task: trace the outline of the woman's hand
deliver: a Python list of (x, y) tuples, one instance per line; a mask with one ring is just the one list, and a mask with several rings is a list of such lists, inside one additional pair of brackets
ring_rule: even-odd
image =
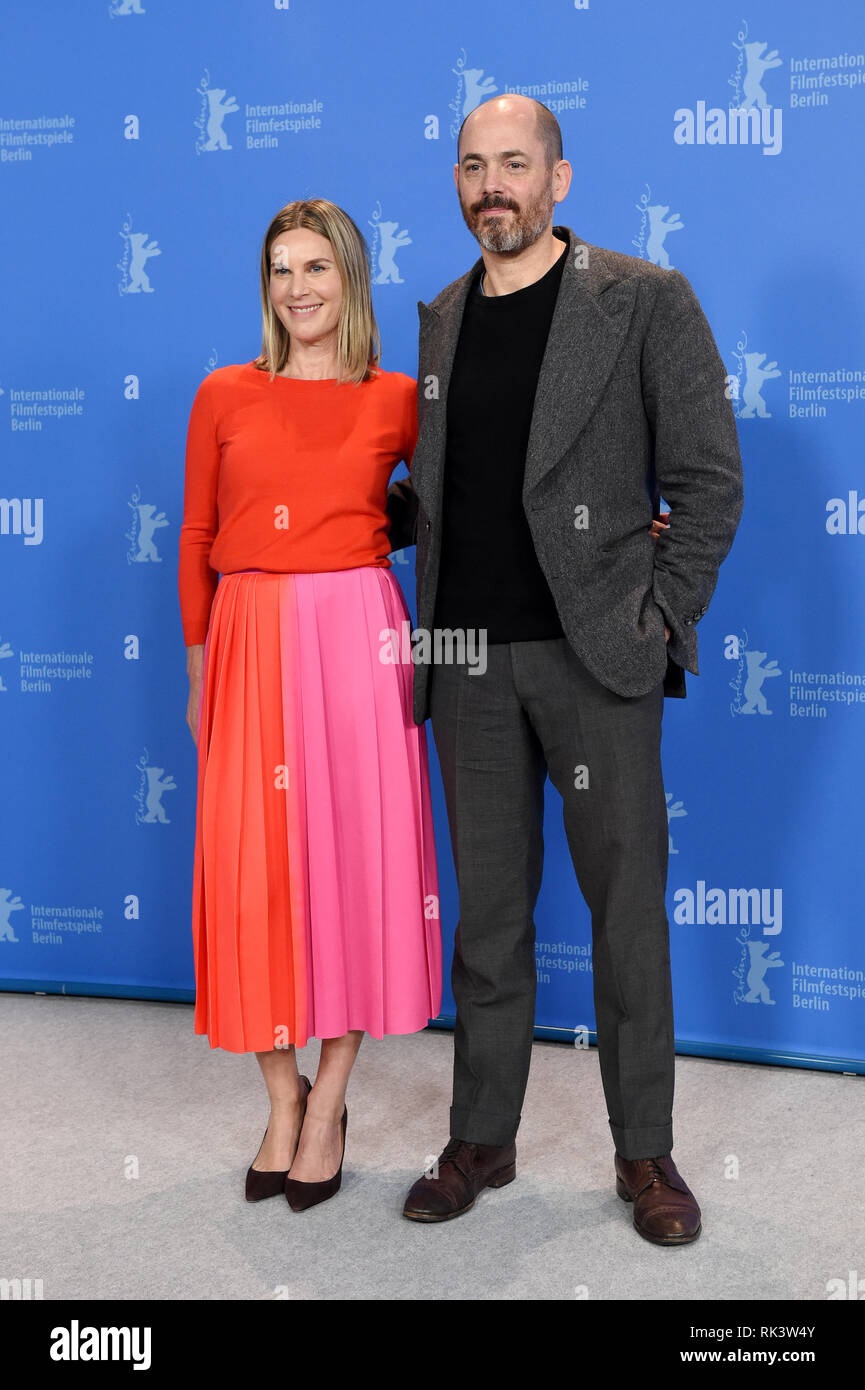
[[(654, 541), (657, 541), (664, 529), (669, 529), (669, 521), (670, 511), (660, 512), (658, 518), (653, 520), (650, 529), (650, 533)], [(665, 624), (664, 628), (665, 634), (665, 638), (668, 642), (670, 635), (670, 630)]]
[(204, 666), (204, 644), (187, 647), (187, 668), (190, 684), (187, 712), (187, 723), (197, 745), (197, 739)]

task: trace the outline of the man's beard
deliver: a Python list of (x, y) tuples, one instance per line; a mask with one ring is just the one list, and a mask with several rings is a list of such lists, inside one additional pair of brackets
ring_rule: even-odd
[[(468, 206), (461, 201), (461, 208), (467, 227), (483, 249), (498, 253), (515, 253), (525, 250), (537, 241), (552, 220), (555, 204), (551, 187), (533, 202), (522, 208), (517, 207), (513, 202), (501, 196), (491, 195), (483, 199), (479, 203)], [(513, 216), (506, 220), (502, 218), (487, 219), (482, 216), (484, 208), (505, 207), (513, 210)]]

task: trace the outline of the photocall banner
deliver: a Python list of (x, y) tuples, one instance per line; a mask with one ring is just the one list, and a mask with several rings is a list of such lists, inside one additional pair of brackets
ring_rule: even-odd
[[(0, 569), (0, 723), (4, 774), (0, 858), (0, 982), (5, 989), (189, 1000), (194, 995), (190, 922), (196, 771), (176, 582), (186, 427), (196, 387), (214, 367), (252, 359), (261, 350), (258, 260), (267, 223), (288, 200), (322, 195), (346, 207), (368, 240), (385, 367), (417, 374), (417, 307), (470, 267), (479, 253), (461, 218), (452, 176), (459, 122), (484, 99), (514, 91), (538, 97), (558, 115), (575, 179), (556, 217), (586, 240), (684, 272), (700, 299), (727, 367), (746, 473), (744, 518), (699, 632), (701, 676), (687, 676), (688, 699), (665, 701), (663, 756), (671, 844), (668, 897), (678, 1045), (681, 1051), (865, 1072), (862, 810), (865, 781), (865, 467), (865, 299), (860, 238), (865, 219), (865, 11), (844, 1), (695, 5), (689, 0), (502, 0), (361, 6), (317, 0), (109, 0), (101, 5), (49, 4), (7, 6), (0, 106), (4, 329), (0, 360)], [(545, 877), (537, 911), (537, 1033), (583, 1045), (593, 1037), (591, 930), (563, 837), (560, 798), (547, 784)], [(438, 764), (429, 734), (447, 974), (458, 900)], [(393, 565), (414, 613), (414, 551), (395, 553)], [(455, 1014), (448, 986), (440, 1022)]]

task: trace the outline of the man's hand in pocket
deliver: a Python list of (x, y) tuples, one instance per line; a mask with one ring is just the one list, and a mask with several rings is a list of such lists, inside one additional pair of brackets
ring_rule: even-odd
[[(650, 529), (650, 534), (655, 542), (665, 529), (669, 529), (669, 523), (670, 511), (659, 512), (659, 517), (653, 520)], [(665, 634), (665, 638), (668, 642), (670, 635), (670, 630), (665, 624), (664, 628)]]

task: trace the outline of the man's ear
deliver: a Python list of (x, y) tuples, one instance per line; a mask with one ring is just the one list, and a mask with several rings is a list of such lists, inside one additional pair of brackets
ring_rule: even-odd
[(563, 159), (557, 163), (556, 172), (556, 190), (554, 194), (554, 201), (558, 203), (564, 200), (568, 193), (572, 177), (572, 167), (569, 161)]

